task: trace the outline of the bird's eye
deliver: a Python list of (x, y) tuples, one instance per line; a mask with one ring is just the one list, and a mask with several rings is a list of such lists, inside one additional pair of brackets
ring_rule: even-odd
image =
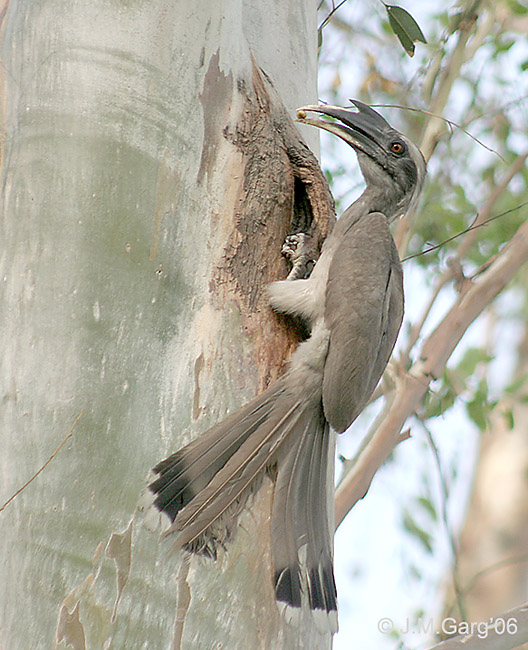
[(392, 152), (393, 153), (399, 155), (403, 153), (405, 149), (403, 143), (399, 141), (395, 141), (391, 144), (390, 148)]

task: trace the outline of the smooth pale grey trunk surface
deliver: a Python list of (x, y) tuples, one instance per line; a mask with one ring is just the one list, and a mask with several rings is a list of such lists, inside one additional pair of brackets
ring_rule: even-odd
[(145, 530), (134, 511), (148, 471), (161, 458), (255, 394), (262, 381), (254, 351), (256, 324), (243, 319), (238, 302), (219, 299), (210, 279), (225, 247), (226, 216), (236, 214), (241, 155), (221, 133), (224, 126), (241, 117), (236, 92), (240, 80), (251, 80), (252, 60), (268, 73), (288, 109), (316, 100), (315, 2), (261, 0), (188, 3), (171, 0), (120, 2), (104, 0), (20, 0), (9, 4), (2, 28), (4, 135), (2, 157), (2, 216), (0, 272), (1, 409), (0, 500), (2, 504), (45, 463), (78, 418), (72, 437), (39, 476), (0, 513), (0, 646), (10, 650), (50, 648), (269, 648), (327, 648), (330, 640), (305, 621), (302, 629), (286, 626), (277, 613), (269, 575), (269, 555), (264, 532), (261, 546), (255, 547), (255, 529), (266, 532), (271, 492), (266, 485), (259, 495), (257, 515), (246, 515), (232, 548), (216, 562), (192, 561), (190, 567), (169, 553), (170, 543)]

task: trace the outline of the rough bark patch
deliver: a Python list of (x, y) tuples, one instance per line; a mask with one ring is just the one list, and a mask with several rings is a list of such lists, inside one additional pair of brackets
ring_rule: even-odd
[(223, 129), (224, 136), (242, 156), (241, 174), (232, 222), (232, 229), (212, 284), (223, 300), (235, 298), (244, 317), (244, 327), (254, 340), (255, 360), (260, 370), (259, 384), (262, 389), (278, 374), (277, 370), (296, 344), (306, 333), (295, 321), (273, 314), (267, 305), (266, 288), (271, 281), (285, 278), (289, 269), (281, 255), (281, 248), (287, 234), (302, 232), (310, 234), (317, 254), (335, 222), (335, 206), (326, 180), (315, 157), (302, 140), (296, 128), (267, 76), (253, 64), (253, 74), (250, 83), (244, 79), (238, 79), (234, 103), (240, 107), (236, 118)]

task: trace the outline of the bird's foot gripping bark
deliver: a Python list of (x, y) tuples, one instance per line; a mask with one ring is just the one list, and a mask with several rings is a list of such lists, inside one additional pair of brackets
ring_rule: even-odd
[(316, 261), (316, 257), (311, 236), (305, 233), (299, 233), (290, 235), (286, 238), (281, 251), (284, 257), (286, 257), (293, 266), (287, 278), (289, 280), (303, 279), (309, 277), (312, 271)]

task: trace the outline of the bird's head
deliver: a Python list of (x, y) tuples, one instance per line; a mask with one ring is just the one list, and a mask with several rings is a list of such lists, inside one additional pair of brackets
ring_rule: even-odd
[[(406, 137), (393, 128), (385, 119), (370, 107), (356, 100), (351, 100), (354, 106), (344, 108), (327, 105), (313, 105), (301, 107), (297, 111), (297, 122), (312, 125), (335, 134), (352, 146), (357, 153), (360, 166), (368, 188), (380, 201), (378, 209), (391, 221), (405, 214), (415, 203), (420, 193), (426, 174), (426, 162), (420, 150)], [(307, 112), (319, 113), (333, 118), (338, 121), (315, 119), (306, 117)]]

